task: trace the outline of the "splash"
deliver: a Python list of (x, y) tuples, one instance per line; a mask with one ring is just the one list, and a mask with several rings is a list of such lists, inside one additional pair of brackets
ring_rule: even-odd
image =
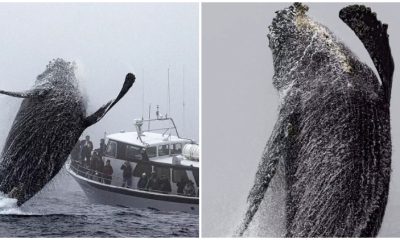
[(17, 205), (17, 199), (6, 197), (8, 196), (1, 192), (0, 193), (0, 215), (29, 215), (32, 213), (27, 213), (22, 211)]

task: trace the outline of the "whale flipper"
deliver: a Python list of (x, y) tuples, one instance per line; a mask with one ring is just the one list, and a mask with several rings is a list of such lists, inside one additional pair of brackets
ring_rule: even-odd
[(121, 90), (117, 97), (113, 100), (110, 101), (101, 107), (94, 113), (86, 118), (85, 121), (85, 128), (86, 128), (94, 124), (103, 118), (106, 113), (126, 94), (135, 81), (135, 75), (129, 72), (126, 76), (125, 81)]
[(264, 150), (263, 156), (259, 164), (255, 178), (254, 184), (250, 191), (249, 195), (247, 199), (248, 205), (245, 215), (244, 219), (236, 232), (237, 236), (241, 236), (245, 233), (253, 219), (258, 210), (272, 179), (277, 171), (278, 165), (281, 158), (280, 155), (283, 153), (276, 146), (280, 146), (280, 142), (285, 138), (284, 133), (284, 129), (283, 125), (278, 121), (274, 128), (274, 130)]
[(0, 90), (0, 94), (2, 94), (14, 97), (23, 98), (28, 98), (41, 97), (48, 93), (49, 89), (43, 88), (36, 88), (34, 89), (21, 92), (14, 92), (2, 90)]
[(351, 5), (344, 8), (340, 11), (339, 16), (355, 33), (364, 45), (373, 61), (382, 82), (387, 102), (389, 105), (391, 93), (392, 80), (394, 69), (394, 64), (389, 43), (389, 36), (387, 33), (388, 24), (382, 24), (377, 18), (375, 13), (371, 12), (371, 9), (362, 5)]

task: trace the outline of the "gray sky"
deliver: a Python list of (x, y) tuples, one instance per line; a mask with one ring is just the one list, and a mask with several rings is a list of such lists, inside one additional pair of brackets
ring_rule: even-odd
[[(267, 27), (275, 16), (274, 12), (290, 5), (290, 3), (243, 3), (229, 4), (205, 3), (202, 10), (202, 67), (202, 93), (202, 160), (202, 232), (203, 236), (230, 236), (241, 221), (245, 210), (247, 195), (253, 182), (256, 169), (267, 140), (270, 135), (278, 114), (278, 95), (272, 84), (273, 69), (272, 58), (267, 39)], [(393, 156), (392, 163), (393, 168), (389, 200), (383, 225), (380, 233), (381, 237), (400, 236), (398, 225), (400, 221), (399, 201), (400, 193), (400, 162), (396, 160), (400, 155), (400, 115), (396, 105), (399, 100), (400, 84), (397, 80), (399, 72), (395, 71), (392, 91), (391, 112)], [(351, 30), (337, 17), (341, 8), (349, 3), (309, 3), (309, 15), (325, 25), (347, 44), (361, 60), (372, 66), (372, 62), (362, 44)], [(390, 42), (395, 63), (400, 63), (400, 38), (398, 22), (398, 15), (400, 4), (367, 4), (378, 14), (378, 18), (389, 25)]]
[[(84, 89), (88, 99), (88, 114), (118, 95), (128, 71), (133, 72), (137, 77), (136, 82), (128, 93), (100, 122), (86, 130), (85, 134), (91, 134), (96, 148), (104, 132), (111, 133), (123, 130), (130, 131), (134, 130), (133, 119), (142, 117), (143, 101), (143, 83), (145, 96), (145, 116), (148, 116), (148, 106), (151, 102), (153, 117), (155, 112), (155, 105), (159, 103), (162, 114), (168, 112), (167, 81), (167, 72), (170, 67), (171, 107), (171, 115), (175, 120), (182, 135), (198, 140), (199, 132), (198, 54), (198, 3), (177, 3), (173, 4), (155, 3), (96, 3), (76, 3), (72, 4), (52, 3), (17, 3), (0, 3), (0, 27), (2, 34), (0, 41), (1, 50), (0, 61), (0, 88), (13, 91), (30, 89), (37, 75), (44, 71), (46, 64), (54, 58), (61, 57), (67, 60), (76, 62), (78, 67), (78, 78)], [(0, 120), (3, 139), (6, 135), (22, 100), (0, 95), (0, 104), (4, 110)], [(183, 116), (183, 87), (184, 85), (185, 116)], [(183, 117), (186, 121), (183, 127)]]

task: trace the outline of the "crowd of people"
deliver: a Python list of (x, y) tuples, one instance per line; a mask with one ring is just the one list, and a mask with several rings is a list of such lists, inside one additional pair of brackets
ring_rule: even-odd
[[(106, 146), (104, 138), (100, 140), (100, 148), (93, 150), (93, 144), (89, 136), (86, 136), (84, 140), (78, 141), (71, 153), (71, 157), (74, 162), (78, 164), (78, 169), (84, 169), (88, 178), (93, 179), (106, 184), (111, 184), (112, 180), (112, 176), (114, 171), (109, 159), (104, 163), (103, 157), (106, 150)], [(171, 183), (168, 177), (165, 175), (158, 176), (156, 172), (152, 171), (149, 177), (145, 172), (142, 173), (138, 182), (137, 183), (137, 188), (141, 190), (162, 192), (165, 193), (169, 193), (172, 191), (171, 187)], [(177, 183), (177, 193), (188, 196), (196, 196), (196, 190), (193, 181), (183, 177)], [(122, 187), (132, 188), (133, 169), (129, 161), (125, 161), (120, 168), (122, 171)]]
[(106, 184), (111, 184), (113, 172), (113, 169), (111, 165), (110, 160), (107, 160), (105, 164), (102, 157), (105, 155), (106, 147), (105, 140), (103, 139), (100, 140), (100, 148), (93, 150), (93, 144), (91, 140), (90, 141), (90, 136), (86, 136), (84, 140), (78, 141), (71, 153), (71, 159), (77, 162), (82, 169), (89, 169), (88, 176), (92, 178), (96, 177), (98, 181), (102, 182)]
[[(137, 188), (141, 190), (158, 191), (162, 192), (167, 193), (171, 192), (171, 185), (170, 181), (165, 175), (161, 175), (159, 178), (154, 170), (148, 178), (147, 174), (143, 172), (137, 184)], [(193, 181), (189, 180), (185, 178), (181, 178), (181, 179), (177, 184), (177, 193), (180, 194), (188, 196), (196, 196), (196, 192), (195, 187)]]
[(165, 175), (161, 175), (159, 178), (154, 170), (148, 178), (147, 174), (145, 172), (143, 173), (142, 174), (137, 184), (137, 188), (141, 190), (156, 191), (167, 193), (171, 192), (171, 185), (170, 181)]

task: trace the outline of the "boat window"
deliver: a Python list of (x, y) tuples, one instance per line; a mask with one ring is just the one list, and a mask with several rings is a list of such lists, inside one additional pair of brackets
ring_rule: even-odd
[(146, 173), (147, 177), (150, 177), (152, 170), (152, 166), (150, 164), (144, 163), (139, 162), (136, 166), (133, 172), (133, 176), (135, 177), (139, 177), (144, 173)]
[(156, 173), (156, 174), (159, 178), (164, 175), (165, 176), (169, 179), (167, 180), (170, 180), (170, 168), (164, 167), (155, 167), (154, 169)]
[(111, 139), (108, 143), (106, 151), (106, 154), (107, 156), (116, 157), (117, 147), (117, 143), (115, 141), (111, 141)]
[(158, 148), (158, 156), (162, 156), (169, 155), (169, 145), (159, 145)]
[(182, 169), (173, 169), (172, 172), (173, 173), (172, 176), (172, 181), (175, 183), (182, 181), (185, 182), (188, 180), (188, 176), (186, 172), (186, 170)]
[(172, 144), (171, 147), (171, 154), (181, 154), (182, 152), (182, 144), (180, 143), (176, 143), (178, 144)]
[(143, 160), (142, 154), (141, 149), (142, 151), (142, 148), (138, 146), (128, 145), (126, 147), (126, 156), (127, 160)]
[(157, 156), (156, 147), (148, 147), (147, 149), (146, 147), (146, 152), (149, 158), (155, 157)]
[(117, 157), (118, 159), (122, 159), (126, 160), (126, 148), (127, 144), (121, 142), (117, 142)]
[(195, 168), (192, 170), (193, 174), (193, 175), (195, 179), (196, 184), (199, 188), (199, 169), (197, 168)]

